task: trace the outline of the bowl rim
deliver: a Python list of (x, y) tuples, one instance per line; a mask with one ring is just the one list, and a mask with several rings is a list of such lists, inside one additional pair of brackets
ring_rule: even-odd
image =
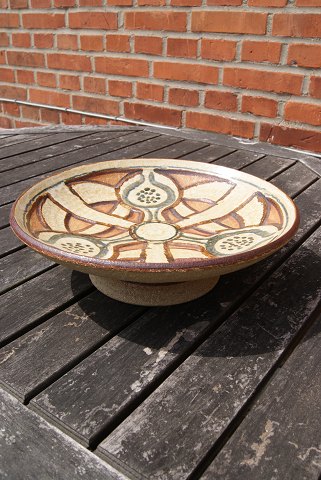
[[(107, 271), (122, 270), (130, 272), (153, 272), (158, 273), (174, 271), (187, 271), (229, 267), (258, 261), (272, 254), (286, 244), (294, 235), (298, 229), (300, 221), (300, 214), (297, 206), (293, 201), (283, 190), (256, 176), (231, 168), (208, 163), (189, 160), (167, 159), (159, 158), (155, 159), (135, 158), (133, 159), (119, 159), (96, 162), (80, 165), (75, 165), (52, 174), (29, 187), (18, 196), (13, 205), (10, 212), (10, 226), (17, 237), (24, 243), (39, 253), (48, 257), (60, 263), (66, 263), (81, 267)], [(151, 161), (159, 162), (159, 168), (164, 167), (164, 161), (177, 163), (171, 168), (179, 168), (179, 163), (187, 162), (191, 167), (195, 166), (202, 172), (201, 164), (215, 168), (204, 169), (202, 173), (226, 173), (233, 177), (238, 176), (250, 178), (272, 187), (283, 195), (292, 206), (294, 210), (294, 220), (289, 229), (278, 237), (265, 245), (240, 253), (209, 259), (179, 261), (179, 263), (138, 263), (137, 261), (113, 260), (85, 256), (61, 250), (37, 239), (24, 231), (16, 220), (15, 213), (17, 207), (27, 193), (42, 183), (83, 166), (87, 168), (101, 165), (104, 170), (108, 164), (127, 163), (131, 161), (146, 161), (146, 167), (151, 166)], [(70, 233), (71, 236), (76, 234)]]

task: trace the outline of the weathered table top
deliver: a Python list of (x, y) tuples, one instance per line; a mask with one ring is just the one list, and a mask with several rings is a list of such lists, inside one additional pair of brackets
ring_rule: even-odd
[[(0, 273), (0, 329), (1, 353), (0, 466), (1, 478), (16, 480), (77, 479), (91, 480), (114, 479), (245, 479), (317, 479), (321, 472), (321, 241), (321, 159), (284, 149), (256, 144), (247, 144), (221, 136), (164, 130), (119, 127), (99, 129), (64, 128), (1, 132), (0, 137)], [(80, 163), (130, 157), (160, 157), (192, 159), (237, 168), (270, 181), (293, 197), (301, 212), (301, 225), (294, 239), (280, 251), (261, 263), (222, 278), (214, 290), (199, 300), (174, 307), (148, 308), (126, 305), (107, 298), (95, 290), (87, 276), (56, 265), (21, 244), (8, 228), (8, 215), (13, 201), (25, 188), (54, 171)]]

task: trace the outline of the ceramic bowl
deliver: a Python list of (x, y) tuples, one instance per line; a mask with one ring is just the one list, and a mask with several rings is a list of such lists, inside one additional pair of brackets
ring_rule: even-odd
[(11, 226), (16, 235), (26, 244), (43, 255), (63, 265), (89, 274), (92, 282), (100, 291), (113, 298), (129, 303), (144, 305), (167, 305), (181, 303), (197, 298), (212, 289), (221, 275), (241, 269), (261, 260), (276, 251), (289, 241), (299, 227), (298, 211), (290, 198), (272, 184), (240, 171), (205, 163), (167, 159), (132, 159), (102, 162), (75, 167), (53, 175), (32, 186), (16, 200), (11, 213)]

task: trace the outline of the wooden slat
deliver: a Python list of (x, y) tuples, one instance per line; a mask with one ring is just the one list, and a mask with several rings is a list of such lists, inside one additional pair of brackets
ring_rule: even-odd
[[(112, 143), (115, 138), (124, 137), (123, 132), (116, 132), (105, 137), (105, 140), (100, 139), (94, 140), (85, 138), (75, 140), (71, 146), (69, 142), (64, 142), (60, 147), (59, 157), (50, 155), (48, 158), (44, 159), (39, 158), (38, 161), (32, 164), (28, 164), (2, 173), (0, 179), (0, 188), (22, 180), (42, 174), (60, 169), (67, 166), (79, 163), (79, 157), (85, 158), (86, 154), (86, 146), (95, 144), (102, 145), (106, 148), (107, 144), (110, 143), (111, 151), (113, 148)], [(126, 136), (131, 134), (130, 132), (126, 132)], [(41, 154), (42, 149), (37, 152)]]
[(73, 271), (61, 266), (59, 266), (41, 274), (1, 296), (0, 323), (0, 346), (9, 341), (31, 328), (56, 311), (62, 309), (70, 302), (76, 301), (79, 297), (93, 290), (93, 287), (89, 279), (88, 275)]
[(200, 150), (202, 148), (206, 147), (207, 143), (185, 140), (182, 141), (174, 145), (166, 147), (160, 150), (158, 150), (156, 154), (153, 152), (142, 156), (145, 158), (179, 158), (189, 153)]
[(209, 467), (201, 478), (205, 480), (219, 479), (224, 480), (246, 480), (269, 479), (273, 478), (319, 480), (321, 472), (321, 460), (320, 437), (321, 413), (320, 403), (321, 393), (321, 317), (319, 317), (298, 346), (283, 366), (278, 370), (260, 397), (252, 410), (248, 413), (240, 426)]
[(0, 352), (0, 381), (3, 386), (23, 401), (27, 399), (45, 386), (51, 383), (87, 355), (129, 324), (131, 320), (144, 310), (144, 307), (132, 306), (111, 299), (96, 291), (78, 302), (11, 343)]
[(0, 259), (0, 276), (1, 280), (0, 287), (0, 294), (41, 272), (49, 268), (54, 264), (53, 262), (30, 249), (22, 249), (10, 255)]
[(245, 167), (243, 170), (247, 173), (266, 179), (270, 179), (286, 170), (290, 167), (296, 163), (295, 160), (286, 159), (279, 157), (267, 156), (262, 159), (255, 162)]
[(185, 155), (180, 158), (185, 159), (189, 159), (195, 161), (212, 162), (231, 153), (235, 151), (235, 149), (217, 145), (210, 145), (202, 149)]
[(284, 172), (271, 181), (274, 185), (283, 190), (290, 196), (294, 196), (305, 189), (318, 178), (317, 174), (316, 174), (300, 163), (296, 163), (295, 165)]
[(51, 145), (63, 142), (72, 138), (80, 137), (85, 134), (78, 132), (80, 133), (68, 133), (54, 134), (43, 137), (33, 139), (27, 142), (20, 143), (17, 145), (14, 144), (10, 146), (0, 150), (0, 159), (8, 158), (9, 157), (18, 155), (20, 153), (24, 153), (28, 151), (32, 151)]
[(18, 145), (18, 144), (26, 142), (44, 138), (50, 134), (48, 133), (44, 134), (40, 134), (36, 135), (30, 134), (24, 134), (26, 135), (21, 134), (6, 136), (4, 136), (0, 137), (0, 148), (3, 148), (8, 147), (12, 145)]
[(1, 230), (0, 231), (0, 258), (3, 256), (8, 254), (22, 247), (22, 244), (20, 240), (13, 234), (12, 230), (8, 227)]
[(50, 425), (40, 417), (29, 410), (10, 395), (0, 390), (0, 399), (2, 408), (0, 410), (1, 425), (0, 448), (0, 474), (2, 479), (27, 480), (39, 479), (46, 480), (58, 479), (79, 480), (127, 480), (125, 477), (99, 459), (93, 454)]
[(99, 446), (99, 452), (112, 462), (114, 457), (130, 468), (149, 479), (169, 478), (173, 480), (188, 478), (241, 411), (260, 385), (262, 380), (274, 366), (299, 331), (305, 324), (321, 300), (321, 228), (294, 254), (215, 332), (125, 421)]
[(227, 167), (240, 169), (254, 162), (259, 159), (265, 156), (262, 154), (256, 153), (244, 150), (238, 150), (214, 162), (215, 164)]
[(1, 206), (0, 209), (0, 229), (9, 225), (9, 216), (12, 205), (12, 203), (9, 204), (4, 206)]
[[(124, 409), (137, 402), (144, 393), (145, 388), (148, 392), (152, 383), (168, 373), (186, 352), (205, 337), (207, 333), (247, 296), (259, 281), (268, 276), (272, 269), (281, 262), (289, 252), (320, 220), (319, 203), (321, 199), (321, 181), (309, 188), (300, 205), (302, 218), (300, 229), (294, 240), (275, 255), (243, 271), (222, 277), (217, 287), (205, 297), (187, 304), (165, 309), (153, 309), (150, 313), (145, 315), (123, 333), (121, 337), (116, 338), (83, 362), (81, 371), (76, 368), (35, 399), (35, 403), (41, 412), (60, 424), (80, 441), (86, 444), (92, 442), (115, 421), (116, 414), (120, 417)], [(69, 399), (77, 395), (78, 401), (70, 403)], [(96, 381), (102, 387), (98, 390), (94, 388)], [(96, 379), (91, 375), (96, 371)], [(114, 389), (110, 390), (110, 385), (115, 385)]]

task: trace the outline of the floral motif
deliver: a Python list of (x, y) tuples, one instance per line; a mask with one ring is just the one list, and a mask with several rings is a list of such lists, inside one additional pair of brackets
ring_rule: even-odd
[(110, 260), (168, 264), (233, 255), (264, 245), (280, 235), (286, 224), (285, 210), (280, 201), (263, 192), (247, 181), (229, 179), (206, 172), (175, 168), (145, 167), (108, 169), (78, 176), (57, 183), (35, 198), (26, 216), (27, 228), (38, 239), (60, 250), (87, 257), (97, 257)]

